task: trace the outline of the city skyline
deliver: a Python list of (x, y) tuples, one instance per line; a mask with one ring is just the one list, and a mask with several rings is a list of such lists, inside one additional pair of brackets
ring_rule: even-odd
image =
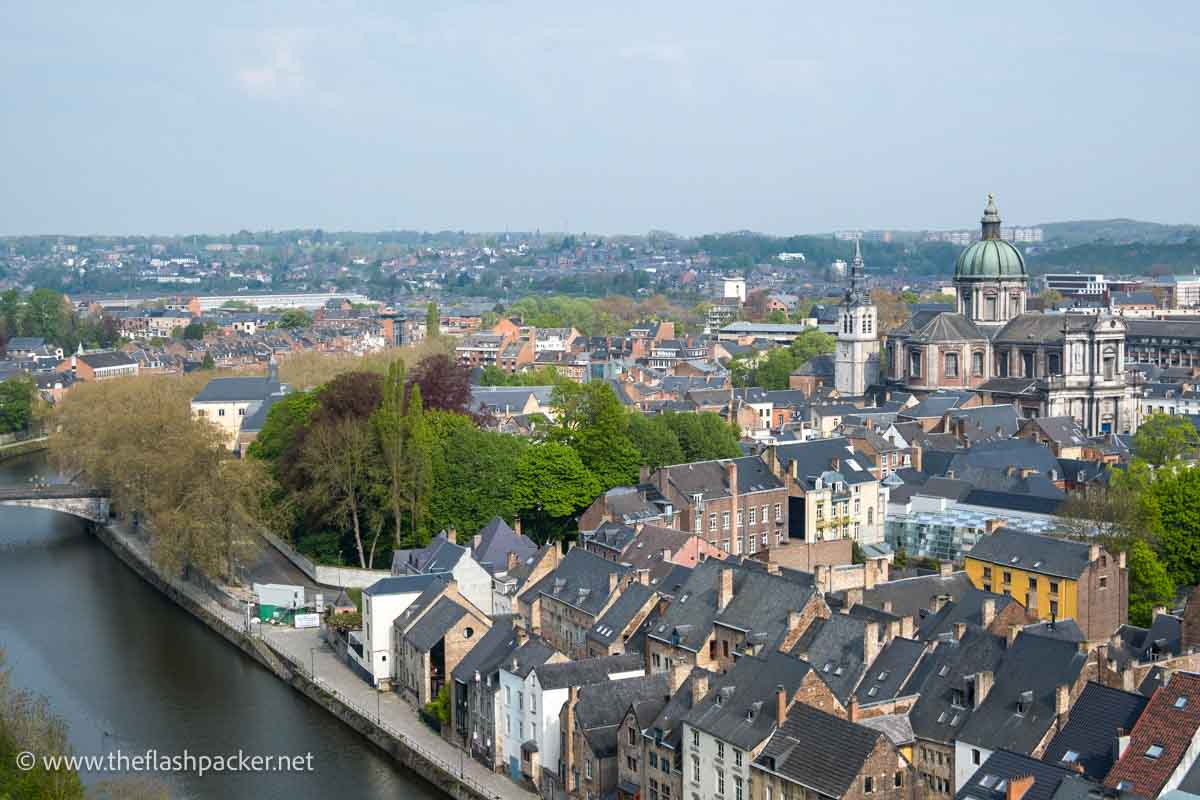
[(812, 233), (843, 228), (968, 229), (977, 221), (965, 213), (994, 191), (1009, 225), (1126, 217), (1165, 223), (1200, 222), (1190, 141), (1197, 122), (1188, 76), (1196, 73), (1198, 10), (1182, 4), (1157, 7), (1152, 17), (1128, 7), (1014, 4), (983, 10), (944, 5), (905, 10), (776, 6), (735, 13), (715, 6), (665, 4), (619, 12), (529, 4), (506, 10), (467, 5), (394, 14), (348, 2), (333, 9), (309, 5), (141, 9), (136, 13), (27, 7), (15, 10), (1, 38), (6, 66), (0, 79), (14, 121), (0, 135), (10, 155), (0, 234), (180, 234), (319, 227), (329, 230), (563, 230), (615, 235), (663, 228), (683, 235), (746, 229), (775, 234)]

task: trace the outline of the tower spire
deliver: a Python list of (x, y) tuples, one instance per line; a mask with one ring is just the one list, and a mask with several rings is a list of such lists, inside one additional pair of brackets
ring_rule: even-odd
[(998, 209), (995, 203), (994, 194), (988, 192), (987, 199), (987, 203), (981, 219), (982, 231), (982, 239), (987, 240), (995, 240), (1001, 238), (1001, 220)]
[(860, 240), (856, 238), (854, 254), (852, 259), (850, 277), (850, 284), (846, 294), (846, 303), (861, 303), (869, 300), (869, 294), (865, 286), (865, 264), (861, 252)]

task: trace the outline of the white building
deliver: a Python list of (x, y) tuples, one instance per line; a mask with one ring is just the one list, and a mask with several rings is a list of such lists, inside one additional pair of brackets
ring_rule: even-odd
[(450, 530), (437, 535), (425, 548), (393, 551), (392, 574), (396, 576), (439, 574), (448, 574), (456, 582), (459, 594), (487, 616), (494, 614), (492, 576), (475, 559), (468, 548), (455, 543), (456, 531)]
[(361, 643), (363, 652), (356, 652), (352, 645), (351, 656), (370, 674), (373, 684), (379, 688), (387, 688), (396, 677), (397, 669), (390, 656), (394, 651), (393, 632), (393, 622), (415, 602), (421, 594), (435, 584), (442, 584), (449, 581), (450, 575), (443, 573), (383, 578), (363, 591), (362, 602), (363, 630)]
[(267, 376), (214, 378), (191, 400), (191, 411), (193, 416), (204, 419), (217, 427), (223, 435), (227, 449), (232, 451), (237, 448), (238, 436), (244, 419), (254, 414), (270, 396), (286, 392), (286, 387), (278, 382), (274, 363)]
[(739, 276), (731, 276), (723, 278), (723, 299), (732, 300), (736, 299), (738, 303), (745, 304), (747, 293), (746, 278)]

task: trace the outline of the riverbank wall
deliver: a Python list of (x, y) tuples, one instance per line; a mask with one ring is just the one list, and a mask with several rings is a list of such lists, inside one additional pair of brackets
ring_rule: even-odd
[(20, 440), (5, 444), (0, 444), (0, 462), (10, 459), (48, 450), (48, 437), (43, 437)]
[(263, 531), (263, 538), (311, 580), (319, 585), (334, 588), (354, 588), (365, 589), (384, 578), (391, 577), (391, 570), (372, 570), (349, 567), (333, 566), (317, 564), (297, 551), (286, 542), (269, 532)]
[(149, 584), (251, 658), (415, 773), (456, 800), (494, 800), (500, 793), (460, 774), (460, 766), (447, 763), (371, 719), (366, 710), (358, 708), (310, 676), (260, 638), (241, 629), (216, 607), (209, 607), (200, 597), (215, 604), (201, 589), (164, 574), (122, 534), (107, 526), (95, 526), (96, 536), (117, 558)]

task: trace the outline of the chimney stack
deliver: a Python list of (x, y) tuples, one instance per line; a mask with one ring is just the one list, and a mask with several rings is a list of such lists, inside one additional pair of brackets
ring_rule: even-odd
[(975, 674), (975, 685), (974, 708), (978, 709), (986, 699), (994, 683), (994, 673), (991, 671), (980, 671)]
[(863, 649), (864, 653), (863, 662), (864, 667), (869, 668), (874, 662), (880, 651), (879, 630), (879, 626), (877, 622), (869, 622), (864, 625), (863, 637), (864, 641)]
[(692, 669), (690, 665), (684, 663), (680, 663), (674, 665), (670, 671), (668, 677), (669, 694), (673, 697), (680, 689), (690, 674)]
[(953, 632), (955, 640), (960, 640), (964, 637), (967, 627), (965, 622), (955, 622), (953, 625)]
[(1089, 562), (1094, 562), (1098, 560), (1100, 556), (1100, 546), (1097, 544), (1090, 544), (1088, 554)]
[(1058, 719), (1059, 730), (1066, 725), (1070, 709), (1070, 686), (1067, 684), (1060, 684), (1056, 687), (1055, 700), (1055, 712)]
[(520, 615), (513, 616), (513, 630), (516, 643), (518, 647), (524, 644), (529, 639), (524, 620)]
[(981, 611), (982, 617), (982, 626), (986, 629), (991, 625), (995, 618), (995, 598), (987, 598), (982, 603), (982, 607)]
[(510, 573), (516, 568), (519, 563), (519, 559), (517, 554), (515, 551), (511, 551), (507, 554), (506, 563), (506, 571)]
[(728, 491), (731, 498), (731, 507), (734, 518), (733, 523), (735, 529), (734, 536), (738, 536), (742, 534), (737, 529), (736, 518), (739, 507), (738, 502), (738, 468), (736, 462), (732, 459), (725, 462), (726, 480), (728, 484)]
[(1035, 781), (1033, 775), (1023, 775), (1025, 776), (1010, 779), (1005, 794), (1005, 800), (1022, 800), (1026, 794), (1033, 786)]
[(954, 570), (954, 565), (952, 561), (941, 561), (939, 564), (939, 575), (942, 577), (948, 577), (952, 575)]
[(862, 588), (857, 587), (853, 587), (845, 590), (845, 603), (843, 607), (843, 611), (848, 612), (853, 606), (862, 605), (864, 593)]
[(620, 575), (616, 572), (610, 572), (608, 578), (608, 590), (610, 595), (616, 591), (618, 586)]
[(717, 601), (718, 611), (724, 610), (733, 598), (734, 591), (733, 586), (733, 569), (725, 566), (719, 569), (719, 580)]
[(518, 537), (522, 535), (522, 530), (521, 519), (518, 517), (514, 519), (512, 528), (514, 532)]
[(1012, 647), (1021, 631), (1021, 626), (1015, 624), (1009, 626), (1007, 634), (1007, 643), (1008, 649)]
[(445, 533), (447, 541), (453, 544), (456, 544), (456, 527), (450, 527), (446, 529)]
[(776, 690), (776, 722), (778, 727), (782, 727), (786, 719), (787, 713), (787, 695), (783, 684), (778, 684)]
[(709, 682), (709, 673), (704, 670), (699, 670), (692, 678), (691, 686), (692, 704), (693, 708), (697, 706), (708, 692)]

